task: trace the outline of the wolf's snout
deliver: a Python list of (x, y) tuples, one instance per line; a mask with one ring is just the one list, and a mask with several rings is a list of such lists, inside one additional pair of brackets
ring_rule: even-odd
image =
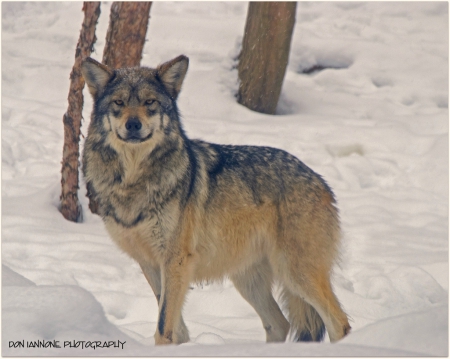
[(126, 129), (131, 132), (135, 132), (139, 131), (142, 127), (142, 125), (140, 121), (136, 118), (131, 118), (126, 122), (125, 127)]
[(126, 142), (133, 143), (140, 143), (144, 142), (152, 137), (153, 131), (149, 130), (150, 129), (144, 127), (144, 125), (137, 116), (130, 116), (126, 122), (124, 126), (123, 125), (118, 129), (116, 133), (119, 139)]

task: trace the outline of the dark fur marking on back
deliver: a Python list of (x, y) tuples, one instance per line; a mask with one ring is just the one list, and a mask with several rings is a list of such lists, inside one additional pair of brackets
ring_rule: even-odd
[(218, 176), (223, 175), (227, 169), (236, 170), (235, 172), (251, 193), (253, 201), (257, 206), (264, 202), (259, 194), (257, 172), (254, 167), (257, 164), (262, 165), (264, 161), (261, 160), (260, 155), (258, 151), (264, 149), (263, 147), (241, 146), (232, 146), (211, 144), (211, 147), (216, 151), (218, 159), (213, 168), (209, 170), (210, 179), (216, 181)]
[(209, 170), (210, 179), (211, 178), (215, 180), (217, 176), (223, 172), (225, 163), (225, 159), (223, 154), (220, 150), (220, 146), (218, 145), (212, 144), (211, 147), (216, 151), (218, 159), (213, 168)]

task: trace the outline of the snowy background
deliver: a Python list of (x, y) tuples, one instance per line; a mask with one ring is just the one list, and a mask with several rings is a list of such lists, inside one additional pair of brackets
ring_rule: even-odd
[[(30, 3), (2, 2), (2, 355), (82, 355), (311, 356), (448, 355), (448, 163), (448, 2), (370, 2), (364, 3), (299, 2), (289, 62), (277, 116), (257, 114), (236, 103), (237, 76), (233, 60), (238, 53), (246, 18), (247, 2), (154, 2), (142, 64), (153, 66), (185, 53), (190, 59), (190, 67), (178, 102), (188, 136), (225, 144), (247, 144), (280, 147), (294, 154), (326, 179), (338, 197), (344, 235), (342, 261), (335, 271), (333, 283), (337, 296), (351, 319), (352, 333), (338, 344), (264, 344), (265, 336), (259, 317), (229, 283), (195, 286), (189, 292), (183, 314), (190, 332), (191, 343), (169, 348), (154, 347), (157, 312), (156, 300), (137, 264), (117, 249), (108, 237), (100, 219), (89, 212), (83, 183), (79, 193), (84, 212), (84, 223), (66, 222), (58, 211), (63, 134), (62, 117), (67, 108), (69, 78), (83, 15), (80, 2), (36, 2)], [(125, 349), (9, 349), (9, 340), (126, 340)], [(102, 4), (94, 57), (101, 61), (111, 2)], [(87, 131), (92, 102), (86, 91), (82, 133)], [(305, 74), (313, 66), (328, 67), (323, 71)]]

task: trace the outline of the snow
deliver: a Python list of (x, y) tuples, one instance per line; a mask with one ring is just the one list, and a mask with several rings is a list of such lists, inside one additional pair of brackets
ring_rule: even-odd
[[(184, 307), (184, 316), (192, 341), (177, 347), (155, 347), (153, 338), (157, 320), (157, 302), (139, 267), (110, 241), (100, 219), (89, 212), (83, 182), (79, 194), (84, 209), (84, 223), (66, 222), (58, 211), (63, 134), (62, 117), (66, 109), (70, 73), (83, 15), (79, 2), (2, 2), (2, 354), (10, 356), (131, 356), (448, 356), (448, 184), (448, 2), (299, 2), (289, 64), (276, 116), (258, 114), (236, 104), (237, 73), (234, 67), (245, 24), (247, 2), (153, 2), (142, 63), (151, 67), (185, 53), (190, 59), (190, 67), (178, 102), (188, 136), (218, 143), (264, 145), (282, 148), (294, 154), (326, 179), (338, 197), (345, 244), (332, 281), (336, 294), (351, 319), (352, 333), (337, 344), (323, 343), (264, 344), (265, 335), (259, 318), (228, 281), (191, 288)], [(72, 341), (126, 342), (122, 348), (9, 348), (10, 341)], [(101, 61), (111, 2), (103, 3), (98, 28), (95, 58)], [(86, 91), (83, 130), (86, 134), (92, 103)], [(328, 68), (307, 73), (313, 68)]]

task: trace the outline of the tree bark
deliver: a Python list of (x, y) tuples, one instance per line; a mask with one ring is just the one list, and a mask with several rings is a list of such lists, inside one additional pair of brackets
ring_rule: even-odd
[(82, 115), (83, 99), (82, 91), (84, 86), (84, 80), (81, 74), (81, 64), (82, 60), (90, 55), (96, 40), (95, 33), (96, 26), (100, 13), (100, 2), (84, 2), (82, 10), (84, 13), (84, 18), (79, 38), (76, 49), (75, 60), (70, 77), (70, 86), (68, 98), (68, 108), (63, 117), (64, 131), (64, 140), (61, 179), (62, 192), (60, 198), (61, 202), (60, 207), (61, 212), (66, 219), (76, 222), (82, 220), (82, 210), (78, 198), (77, 191), (79, 187), (79, 179), (78, 175), (79, 161), (79, 141)]
[(148, 25), (151, 2), (114, 2), (111, 7), (109, 28), (108, 28), (102, 63), (112, 68), (131, 67), (139, 66), (141, 59)]
[(275, 114), (288, 61), (292, 35), (295, 22), (296, 2), (250, 2), (247, 17), (241, 53), (239, 54), (238, 72), (240, 83), (238, 93), (238, 102), (252, 110), (268, 114)]

